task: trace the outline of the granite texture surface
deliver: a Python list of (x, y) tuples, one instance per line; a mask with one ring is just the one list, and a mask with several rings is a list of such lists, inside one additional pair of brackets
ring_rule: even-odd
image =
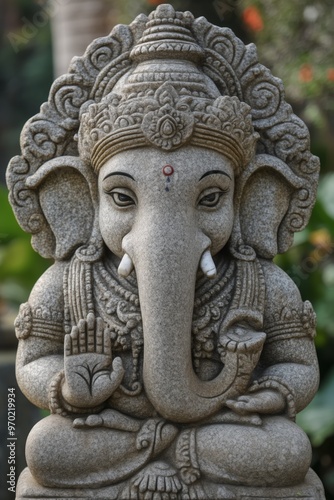
[(54, 258), (54, 264), (37, 282), (27, 303), (22, 305), (15, 326), (19, 342), (16, 374), (21, 390), (34, 405), (51, 410), (51, 415), (38, 422), (28, 436), (26, 448), (27, 469), (22, 473), (17, 489), (17, 498), (88, 498), (135, 500), (275, 499), (324, 499), (322, 485), (310, 467), (312, 451), (307, 436), (294, 422), (296, 414), (312, 400), (319, 382), (318, 365), (314, 346), (315, 316), (310, 302), (303, 302), (294, 283), (271, 259), (290, 248), (294, 232), (305, 228), (315, 200), (319, 163), (309, 150), (309, 135), (306, 127), (285, 101), (282, 82), (258, 62), (254, 45), (245, 46), (229, 29), (217, 27), (164, 3), (148, 16), (137, 17), (130, 26), (116, 26), (109, 36), (93, 41), (83, 57), (73, 59), (68, 73), (55, 81), (48, 100), (23, 129), (21, 139), (22, 155), (12, 159), (7, 174), (11, 203), (21, 226), (32, 235), (32, 245), (42, 256)]

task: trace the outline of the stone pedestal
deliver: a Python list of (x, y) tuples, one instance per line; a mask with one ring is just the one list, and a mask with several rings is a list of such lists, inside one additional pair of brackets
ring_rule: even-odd
[[(231, 493), (230, 497), (224, 488), (223, 493), (217, 485), (209, 484), (209, 489), (204, 482), (204, 488), (212, 491), (206, 500), (285, 500), (326, 500), (322, 484), (317, 475), (310, 469), (305, 479), (304, 483), (286, 488), (266, 488), (234, 486), (228, 486), (228, 492)], [(129, 500), (121, 494), (125, 487), (124, 483), (115, 486), (93, 489), (62, 489), (56, 490), (54, 489), (41, 487), (34, 479), (27, 468), (21, 474), (17, 487), (17, 493), (16, 500), (71, 500), (88, 500), (92, 499), (101, 500)]]

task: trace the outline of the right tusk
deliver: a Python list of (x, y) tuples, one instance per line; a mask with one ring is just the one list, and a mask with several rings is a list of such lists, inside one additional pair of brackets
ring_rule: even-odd
[(208, 248), (203, 254), (200, 261), (200, 267), (204, 274), (209, 278), (214, 278), (217, 274), (217, 272), (215, 264), (212, 258), (210, 250)]
[(126, 253), (125, 253), (118, 267), (118, 273), (120, 276), (125, 278), (128, 277), (133, 270), (134, 269), (134, 265), (130, 256)]

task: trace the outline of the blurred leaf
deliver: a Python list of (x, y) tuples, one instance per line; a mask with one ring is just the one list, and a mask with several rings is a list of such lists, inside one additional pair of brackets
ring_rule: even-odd
[[(15, 237), (24, 237), (24, 233), (18, 224), (16, 220), (12, 209), (8, 201), (8, 191), (4, 187), (0, 186), (0, 205), (1, 209), (0, 230), (0, 243), (2, 244), (9, 241)], [(28, 234), (26, 237), (29, 238)]]
[(327, 437), (331, 436), (334, 432), (334, 369), (332, 369), (313, 400), (308, 407), (301, 412), (297, 417), (297, 422), (305, 431), (310, 437), (311, 441), (314, 446), (318, 446), (322, 444)]
[(325, 285), (328, 286), (334, 286), (334, 263), (330, 263), (332, 264), (328, 264), (324, 269), (323, 274), (323, 280)]
[(300, 245), (305, 243), (309, 240), (309, 236), (310, 230), (307, 228), (303, 230), (303, 231), (295, 233), (294, 236), (294, 241), (293, 246), (295, 246)]
[(20, 285), (11, 280), (0, 284), (0, 296), (10, 302), (18, 304), (22, 303), (27, 301), (28, 295), (30, 290), (26, 287)]
[[(325, 210), (327, 214), (334, 218), (334, 173), (328, 173), (322, 177), (319, 184), (318, 193), (318, 197), (321, 201)], [(333, 226), (334, 222), (333, 220), (332, 224)]]
[(32, 249), (30, 241), (31, 235), (24, 232), (19, 226), (16, 220), (11, 207), (8, 201), (8, 196), (6, 188), (0, 187), (0, 200), (2, 216), (0, 220), (0, 293), (2, 298), (16, 304), (26, 300), (33, 286), (37, 280), (50, 264), (50, 261), (42, 258)]

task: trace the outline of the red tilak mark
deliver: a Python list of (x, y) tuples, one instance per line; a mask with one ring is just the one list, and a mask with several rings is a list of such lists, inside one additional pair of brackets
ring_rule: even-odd
[(173, 175), (174, 171), (174, 168), (170, 165), (165, 165), (163, 168), (163, 173), (166, 177), (169, 176)]

